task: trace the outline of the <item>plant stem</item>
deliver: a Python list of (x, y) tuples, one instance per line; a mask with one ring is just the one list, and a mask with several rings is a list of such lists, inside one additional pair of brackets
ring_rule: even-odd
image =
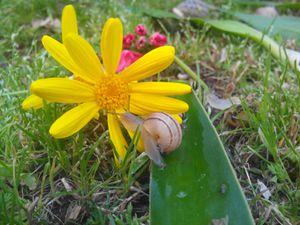
[(179, 66), (184, 70), (184, 72), (188, 74), (189, 76), (200, 84), (200, 86), (202, 86), (207, 93), (209, 91), (208, 86), (199, 78), (201, 77), (198, 77), (196, 73), (194, 73), (188, 65), (187, 65), (181, 60), (176, 56), (175, 57), (175, 61), (178, 65)]

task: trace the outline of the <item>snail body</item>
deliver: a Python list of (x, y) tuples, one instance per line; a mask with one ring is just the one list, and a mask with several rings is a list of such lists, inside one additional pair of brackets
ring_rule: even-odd
[(169, 153), (175, 150), (181, 143), (182, 137), (182, 133), (181, 128), (178, 122), (170, 115), (166, 113), (158, 112), (153, 113), (143, 118), (143, 119), (132, 114), (127, 112), (121, 115), (120, 119), (125, 128), (130, 131), (133, 132), (137, 130), (141, 133), (141, 138), (144, 144), (144, 148), (146, 153), (153, 162), (162, 167), (166, 166), (165, 165), (160, 153)]

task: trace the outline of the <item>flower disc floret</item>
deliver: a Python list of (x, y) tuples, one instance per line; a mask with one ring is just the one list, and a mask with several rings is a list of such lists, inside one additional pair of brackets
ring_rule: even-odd
[(101, 82), (97, 83), (95, 86), (95, 92), (96, 100), (100, 107), (105, 110), (111, 112), (121, 108), (126, 108), (128, 104), (129, 92), (128, 84), (123, 81), (119, 78), (115, 76), (111, 77), (111, 76), (101, 80)]

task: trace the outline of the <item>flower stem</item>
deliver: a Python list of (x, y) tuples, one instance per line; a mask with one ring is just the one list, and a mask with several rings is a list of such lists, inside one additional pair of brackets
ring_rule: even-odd
[(208, 92), (209, 91), (208, 86), (199, 78), (201, 77), (198, 77), (196, 73), (194, 73), (188, 65), (187, 65), (181, 60), (176, 56), (175, 57), (175, 61), (184, 71), (186, 73), (193, 79), (198, 82), (200, 86), (202, 86), (204, 90)]

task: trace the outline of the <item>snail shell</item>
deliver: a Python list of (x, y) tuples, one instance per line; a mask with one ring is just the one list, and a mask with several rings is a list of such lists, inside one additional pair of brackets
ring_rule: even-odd
[(160, 167), (164, 167), (165, 165), (164, 161), (160, 153), (169, 153), (177, 148), (181, 143), (182, 137), (182, 133), (181, 128), (179, 124), (171, 115), (164, 113), (159, 112), (153, 113), (147, 116), (142, 119), (128, 112), (121, 115), (120, 119), (122, 123), (126, 129), (132, 132), (138, 131), (141, 132), (141, 138), (143, 142), (145, 151), (151, 160)]
[(144, 119), (142, 127), (156, 140), (158, 146), (161, 153), (170, 153), (170, 152), (175, 150), (181, 143), (182, 139), (182, 133), (181, 128), (179, 124), (171, 115), (165, 113), (159, 112), (155, 112), (157, 113), (153, 113), (146, 117)]

